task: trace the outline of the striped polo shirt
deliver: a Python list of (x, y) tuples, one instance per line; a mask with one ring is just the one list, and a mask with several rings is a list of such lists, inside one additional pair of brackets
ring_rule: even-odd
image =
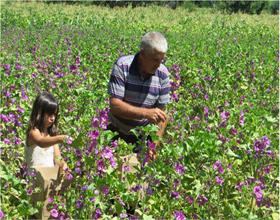
[[(165, 106), (170, 100), (169, 90), (170, 91), (169, 73), (166, 67), (162, 63), (159, 67), (154, 74), (147, 78), (143, 78), (140, 74), (138, 70), (138, 66), (137, 59), (138, 61), (139, 52), (138, 54), (120, 57), (114, 64), (110, 78), (108, 89), (109, 97), (114, 97), (122, 100), (134, 106), (140, 107), (151, 108), (161, 108)], [(148, 124), (148, 119), (136, 120), (124, 119), (114, 115), (110, 111), (109, 117), (109, 121), (123, 133), (128, 134), (130, 129), (134, 128), (137, 126), (143, 126)]]

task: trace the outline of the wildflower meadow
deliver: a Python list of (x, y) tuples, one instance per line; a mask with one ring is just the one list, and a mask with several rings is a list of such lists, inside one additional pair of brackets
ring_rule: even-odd
[[(72, 183), (66, 192), (48, 199), (48, 206), (53, 219), (194, 219), (279, 219), (279, 213), (279, 123), (278, 119), (279, 109), (279, 79), (278, 16), (266, 14), (255, 15), (237, 14), (224, 14), (208, 9), (187, 10), (179, 7), (175, 9), (157, 6), (140, 7), (110, 8), (93, 5), (1, 2), (1, 60), (0, 64), (1, 84), (1, 161), (1, 198), (0, 219), (27, 219), (39, 210), (30, 204), (30, 195), (37, 190), (32, 184), (33, 174), (28, 172), (24, 159), (25, 138), (33, 101), (40, 91), (50, 91), (60, 103), (59, 132), (70, 135), (75, 141), (60, 145), (61, 152), (71, 171), (67, 177)], [(141, 161), (141, 167), (134, 172), (129, 172), (129, 167), (123, 166), (121, 158), (131, 153), (134, 146), (126, 143), (122, 140), (110, 141), (115, 134), (107, 130), (109, 103), (107, 87), (112, 66), (118, 57), (128, 54), (135, 54), (138, 50), (141, 37), (144, 33), (156, 30), (166, 35), (169, 45), (165, 64), (169, 69), (172, 88), (171, 103), (166, 107), (170, 120), (155, 160), (149, 163)], [(135, 134), (154, 135), (157, 129), (154, 124), (135, 130)], [(143, 157), (152, 143), (144, 143)]]

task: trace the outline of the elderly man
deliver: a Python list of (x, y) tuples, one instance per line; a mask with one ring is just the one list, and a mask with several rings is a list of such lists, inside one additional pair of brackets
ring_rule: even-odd
[[(109, 124), (108, 128), (113, 131), (117, 131), (119, 135), (117, 136), (129, 143), (137, 143), (137, 138), (129, 131), (137, 126), (144, 126), (150, 123), (158, 124), (159, 128), (157, 135), (161, 138), (167, 125), (167, 115), (165, 112), (165, 106), (170, 100), (169, 92), (170, 90), (169, 74), (167, 69), (162, 63), (163, 60), (167, 51), (167, 42), (164, 36), (158, 32), (149, 32), (143, 36), (140, 46), (140, 51), (135, 55), (124, 56), (119, 58), (114, 64), (111, 75), (109, 84), (110, 104)], [(133, 151), (137, 153), (141, 150), (141, 146), (136, 146)], [(159, 141), (155, 144), (158, 145)]]

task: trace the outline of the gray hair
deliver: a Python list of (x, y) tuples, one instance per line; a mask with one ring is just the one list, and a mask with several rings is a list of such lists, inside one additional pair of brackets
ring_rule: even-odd
[(151, 52), (154, 50), (158, 51), (159, 52), (166, 53), (168, 48), (167, 40), (166, 39), (161, 33), (157, 32), (147, 32), (142, 38), (140, 46), (140, 49)]

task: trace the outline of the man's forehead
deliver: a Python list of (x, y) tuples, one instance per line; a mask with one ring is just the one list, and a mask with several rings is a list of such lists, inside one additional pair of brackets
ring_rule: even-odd
[(165, 53), (155, 50), (157, 49), (152, 49), (154, 50), (148, 52), (148, 55), (154, 57), (158, 58), (157, 57), (159, 58), (162, 57), (166, 56), (165, 55)]

